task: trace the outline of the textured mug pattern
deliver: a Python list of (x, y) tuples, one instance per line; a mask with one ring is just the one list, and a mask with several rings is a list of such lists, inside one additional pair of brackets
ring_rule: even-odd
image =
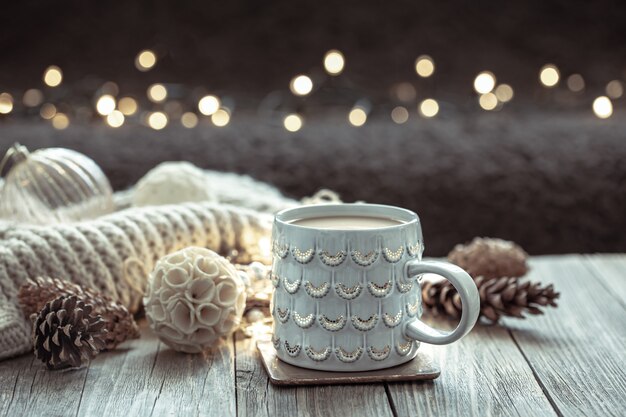
[(413, 359), (420, 343), (404, 337), (404, 324), (422, 315), (421, 294), (417, 280), (405, 276), (404, 268), (407, 261), (421, 258), (423, 247), (419, 222), (368, 231), (333, 231), (299, 227), (275, 222), (272, 245), (273, 263), (271, 277), (275, 290), (271, 309), (274, 319), (273, 343), (279, 358), (294, 365), (318, 369), (352, 371), (378, 369), (393, 366)]

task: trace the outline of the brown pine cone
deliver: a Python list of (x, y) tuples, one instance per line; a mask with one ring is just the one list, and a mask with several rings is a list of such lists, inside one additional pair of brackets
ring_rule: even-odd
[(526, 274), (528, 271), (527, 261), (528, 255), (521, 247), (513, 242), (494, 238), (485, 238), (475, 237), (470, 244), (463, 245), (459, 244), (448, 254), (448, 260), (464, 269), (473, 277), (483, 276), (487, 278), (512, 277), (520, 277)]
[[(487, 278), (481, 276), (474, 279), (479, 291), (481, 303), (480, 315), (489, 321), (496, 323), (503, 316), (525, 318), (523, 312), (536, 315), (544, 312), (538, 307), (557, 306), (556, 301), (561, 294), (554, 291), (553, 285), (542, 287), (539, 282), (522, 281), (515, 277)], [(447, 281), (423, 281), (422, 286), (423, 305), (435, 314), (441, 314), (456, 318), (461, 316), (461, 300), (455, 288)]]
[(133, 317), (123, 305), (107, 296), (89, 288), (85, 289), (69, 281), (44, 277), (39, 277), (34, 281), (29, 279), (20, 289), (18, 297), (25, 314), (29, 316), (40, 311), (47, 302), (61, 296), (76, 296), (82, 301), (93, 306), (94, 314), (102, 316), (107, 332), (104, 338), (107, 349), (112, 349), (126, 340), (139, 337), (139, 329)]
[(38, 315), (33, 315), (33, 328), (32, 337), (35, 356), (47, 365), (48, 369), (61, 369), (71, 367), (76, 368), (81, 366), (96, 356), (105, 345), (103, 337), (106, 335), (105, 322), (101, 317), (93, 312), (93, 306), (82, 301), (76, 296), (62, 296), (46, 303)]

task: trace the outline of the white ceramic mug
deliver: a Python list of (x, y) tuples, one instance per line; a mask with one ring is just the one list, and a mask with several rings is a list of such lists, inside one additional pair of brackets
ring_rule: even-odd
[[(274, 319), (273, 343), (280, 360), (300, 367), (333, 371), (363, 371), (390, 367), (409, 361), (416, 356), (419, 343), (446, 344), (456, 341), (471, 330), (477, 320), (480, 305), (478, 291), (471, 277), (459, 267), (447, 263), (421, 260), (423, 249), (422, 233), (418, 216), (411, 211), (391, 206), (364, 204), (329, 204), (297, 207), (279, 212), (275, 217), (272, 235), (272, 278), (275, 289), (271, 308)], [(420, 287), (416, 277), (425, 273), (433, 273), (443, 276), (453, 284), (461, 297), (463, 309), (460, 321), (456, 329), (450, 332), (435, 329), (420, 321), (422, 311)], [(382, 227), (347, 228), (341, 226), (341, 219), (381, 219)], [(322, 227), (310, 226), (312, 219), (330, 223)]]

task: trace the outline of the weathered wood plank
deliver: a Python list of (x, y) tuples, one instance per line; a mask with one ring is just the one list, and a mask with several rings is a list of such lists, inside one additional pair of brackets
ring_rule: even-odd
[(611, 289), (611, 292), (626, 309), (626, 254), (613, 254), (609, 255), (584, 255), (584, 263), (598, 279)]
[(0, 381), (3, 399), (8, 398), (7, 402), (0, 403), (0, 415), (13, 417), (18, 416), (56, 416), (75, 415), (81, 400), (81, 394), (88, 369), (61, 371), (49, 371), (42, 362), (36, 360), (32, 354), (28, 354), (16, 359), (0, 362)]
[[(434, 415), (441, 416), (482, 416), (491, 415), (506, 416), (510, 415), (523, 416), (556, 416), (555, 412), (536, 381), (530, 368), (505, 328), (493, 326), (478, 325), (472, 332), (459, 342), (444, 346), (435, 346), (423, 344), (420, 348), (432, 355), (435, 361), (441, 368), (441, 376), (433, 382), (387, 385), (398, 416), (409, 416)], [(453, 323), (440, 319), (428, 319), (427, 321), (440, 328), (451, 328)]]
[(511, 320), (507, 322), (515, 339), (551, 401), (563, 416), (615, 415), (622, 416), (626, 407), (626, 320), (624, 308), (603, 281), (594, 276), (581, 255), (543, 257), (531, 259), (530, 279), (553, 282), (562, 295), (557, 309), (549, 309), (545, 315), (531, 318), (525, 321)]
[(392, 411), (383, 384), (322, 386), (302, 387), (275, 387), (269, 383), (269, 379), (262, 365), (253, 339), (239, 339), (236, 344), (237, 408), (239, 416), (272, 417), (284, 416), (288, 417), (303, 416), (392, 416)]
[(119, 416), (180, 415), (235, 416), (234, 356), (231, 342), (223, 342), (213, 353), (206, 355), (193, 355), (177, 353), (158, 341), (155, 335), (142, 322), (142, 338), (125, 344), (123, 349), (99, 355), (91, 365), (85, 386), (78, 415), (104, 415)]

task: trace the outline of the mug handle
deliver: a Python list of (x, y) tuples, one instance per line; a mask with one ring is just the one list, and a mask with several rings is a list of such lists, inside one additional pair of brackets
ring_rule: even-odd
[(405, 266), (405, 276), (412, 277), (426, 273), (433, 273), (442, 276), (452, 283), (460, 296), (462, 304), (461, 318), (457, 328), (450, 332), (436, 329), (416, 318), (405, 325), (404, 334), (407, 338), (435, 345), (442, 345), (451, 343), (461, 338), (471, 331), (477, 320), (480, 310), (480, 300), (477, 287), (470, 275), (461, 268), (452, 264), (435, 261), (429, 261), (409, 260)]

